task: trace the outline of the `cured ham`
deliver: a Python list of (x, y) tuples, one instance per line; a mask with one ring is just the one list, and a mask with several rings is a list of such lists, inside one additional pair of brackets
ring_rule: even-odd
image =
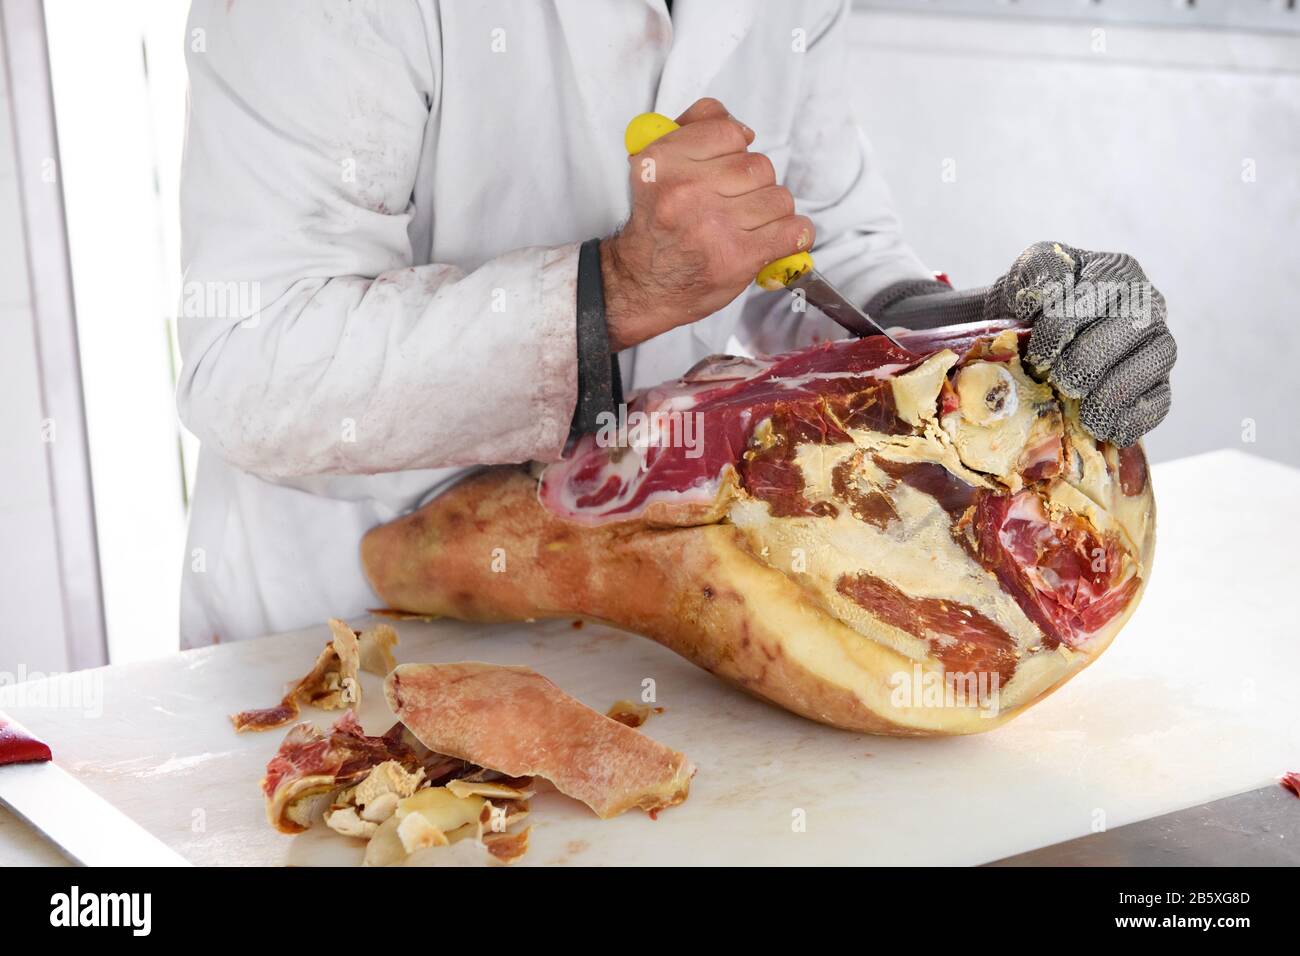
[(694, 768), (685, 756), (578, 702), (532, 669), (468, 662), (451, 664), (409, 664), (398, 667), (386, 680), (385, 691), (393, 712), (424, 746), (514, 777), (538, 776), (550, 781), (560, 791), (587, 804), (599, 817), (608, 818), (634, 808), (654, 812), (686, 800)]
[[(492, 469), (460, 483), (419, 510), (370, 532), (362, 543), (362, 560), (375, 591), (395, 610), (484, 622), (579, 616), (647, 635), (737, 685), (804, 716), (849, 729), (888, 734), (958, 734), (992, 729), (1049, 693), (1098, 657), (1132, 614), (1151, 570), (1156, 508), (1142, 447), (1119, 450), (1091, 439), (1079, 424), (1076, 404), (1030, 376), (1020, 361), (1027, 332), (1003, 322), (904, 334), (900, 349), (882, 337), (827, 343), (770, 359), (709, 358), (681, 379), (639, 394), (609, 431), (578, 439), (537, 477), (520, 469)], [(935, 703), (915, 686), (915, 674), (975, 691)]]

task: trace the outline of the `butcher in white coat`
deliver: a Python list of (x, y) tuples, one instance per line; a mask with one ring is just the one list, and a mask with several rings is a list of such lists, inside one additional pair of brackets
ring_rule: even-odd
[[(776, 352), (838, 333), (815, 313), (792, 313), (788, 297), (752, 288), (758, 266), (815, 242), (816, 266), (844, 292), (881, 315), (916, 296), (946, 293), (900, 238), (897, 219), (842, 87), (849, 4), (838, 0), (772, 3), (720, 0), (537, 0), (193, 0), (186, 37), (191, 100), (182, 185), (184, 285), (178, 401), (183, 421), (201, 441), (183, 584), (181, 633), (184, 646), (247, 638), (359, 614), (377, 603), (359, 564), (362, 533), (416, 506), (473, 466), (557, 459), (573, 429), (610, 395), (673, 378), (711, 352)], [(1094, 402), (1093, 431), (1125, 444), (1160, 420), (1167, 408), (1172, 349), (1160, 299), (1157, 334), (1096, 336), (1094, 325), (1039, 320), (1035, 330), (1047, 373)], [(1065, 268), (1079, 277), (1141, 274), (1133, 260), (1045, 242), (1027, 251), (979, 304), (1024, 313), (1025, 289)], [(651, 110), (679, 117), (683, 127), (651, 147), (659, 173), (648, 182), (629, 165), (621, 136), (630, 117)], [(579, 328), (580, 297), (595, 294), (603, 324)]]

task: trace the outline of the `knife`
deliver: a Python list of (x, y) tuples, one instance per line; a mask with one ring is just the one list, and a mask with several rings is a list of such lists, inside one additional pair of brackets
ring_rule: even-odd
[(50, 747), (0, 711), (0, 801), (49, 840), (75, 864), (86, 866), (189, 866), (189, 862), (52, 762)]
[[(874, 320), (842, 294), (815, 267), (813, 257), (808, 252), (799, 252), (772, 262), (759, 271), (755, 281), (759, 287), (769, 291), (785, 288), (793, 294), (799, 295), (844, 328), (860, 337), (879, 334), (904, 351), (909, 351)], [(625, 148), (633, 156), (659, 138), (679, 128), (679, 124), (662, 114), (650, 112), (639, 115), (630, 121), (625, 132)]]
[(1295, 795), (1275, 783), (1268, 786), (1000, 859), (984, 866), (1092, 866), (1125, 867), (1178, 866), (1223, 867), (1267, 866), (1294, 867), (1300, 864), (1300, 814)]

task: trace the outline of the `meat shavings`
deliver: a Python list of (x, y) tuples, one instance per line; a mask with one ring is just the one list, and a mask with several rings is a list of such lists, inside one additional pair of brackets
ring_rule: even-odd
[(633, 808), (654, 811), (686, 800), (695, 768), (685, 756), (575, 701), (542, 675), (528, 668), (467, 662), (452, 664), (403, 664), (384, 683), (388, 702), (399, 719), (425, 746), (513, 776), (535, 775), (551, 781), (560, 792), (586, 803), (599, 817), (608, 818)]
[(607, 710), (606, 716), (633, 729), (638, 728), (645, 724), (651, 715), (662, 713), (664, 708), (640, 704), (627, 700), (618, 700)]
[(516, 833), (496, 833), (483, 835), (482, 842), (490, 854), (497, 860), (506, 864), (514, 863), (527, 852), (531, 826)]
[[(560, 791), (584, 801), (604, 818), (638, 806), (654, 814), (685, 799), (694, 768), (685, 757), (582, 705), (529, 669), (470, 665), (407, 665), (391, 673), (385, 687), (406, 684), (389, 702), (402, 720), (381, 738), (364, 735), (353, 712), (345, 713), (326, 734), (305, 722), (293, 727), (268, 765), (262, 786), (269, 821), (281, 832), (295, 834), (310, 828), (325, 797), (333, 795), (323, 819), (338, 834), (366, 840), (364, 866), (415, 865), (432, 861), (449, 846), (468, 839), (482, 848), (491, 862), (509, 866), (526, 854), (532, 828), (514, 829), (529, 817), (534, 774), (523, 765), (537, 761)], [(462, 719), (460, 729), (494, 735), (478, 742), (491, 762), (470, 757), (471, 748), (429, 748), (409, 723), (432, 730), (425, 707), (405, 713), (399, 702), (415, 691), (429, 705), (442, 678), (455, 691), (430, 706)], [(641, 719), (663, 710), (620, 700), (613, 710)], [(533, 710), (542, 718), (529, 728), (517, 718)], [(489, 702), (482, 724), (473, 718)]]
[(479, 839), (482, 843), (484, 833), (504, 833), (512, 826), (526, 818), (530, 812), (530, 805), (527, 799), (498, 799), (494, 800), (486, 800), (479, 817)]
[(377, 765), (355, 786), (340, 793), (325, 816), (325, 822), (332, 829), (346, 836), (371, 837), (382, 823), (396, 812), (399, 801), (414, 794), (425, 780), (423, 767), (409, 773), (397, 760), (390, 760)]
[(1279, 784), (1296, 796), (1300, 798), (1300, 772), (1296, 771), (1287, 771), (1279, 779)]
[(494, 781), (469, 781), (461, 779), (449, 781), (446, 786), (448, 790), (458, 797), (471, 796), (479, 796), (486, 799), (525, 800), (532, 796), (533, 791)]
[(386, 677), (389, 672), (396, 667), (396, 660), (391, 649), (399, 643), (397, 632), (388, 624), (380, 624), (364, 631), (356, 632), (360, 669), (380, 677)]
[(529, 811), (527, 801), (512, 799), (501, 801), (496, 805), (477, 794), (458, 792), (450, 786), (425, 788), (398, 802), (394, 813), (378, 827), (366, 848), (364, 866), (406, 865), (421, 862), (420, 851), (443, 847), (471, 838), (485, 848), (493, 858), (512, 862), (523, 854), (528, 841), (505, 841), (500, 852), (493, 853), (489, 842), (513, 836), (507, 829), (527, 817)]
[(338, 619), (327, 622), (333, 638), (323, 649), (311, 671), (293, 686), (277, 706), (245, 711), (230, 716), (237, 732), (263, 731), (286, 725), (299, 717), (301, 705), (310, 705), (326, 710), (359, 706), (361, 690), (357, 675), (360, 669), (383, 677), (397, 665), (391, 649), (399, 643), (397, 632), (388, 624), (380, 624), (363, 631), (356, 631)]
[[(292, 728), (268, 766), (262, 786), (269, 821), (280, 831), (292, 834), (306, 831), (314, 821), (316, 807), (329, 793), (334, 795), (324, 815), (325, 824), (340, 835), (368, 840), (364, 865), (391, 865), (403, 863), (420, 850), (446, 846), (470, 836), (484, 847), (494, 861), (515, 862), (527, 848), (527, 841), (503, 841), (495, 851), (483, 837), (509, 837), (509, 829), (528, 817), (531, 778), (508, 778), (460, 760), (427, 751), (399, 722), (380, 738), (365, 735), (351, 710), (338, 719), (326, 735), (305, 721)], [(437, 774), (464, 774), (478, 778), (472, 782), (457, 776), (445, 786), (430, 785), (429, 770)]]
[(308, 829), (315, 798), (360, 782), (375, 766), (394, 760), (406, 771), (412, 773), (421, 768), (422, 760), (417, 751), (403, 740), (403, 727), (399, 723), (383, 736), (373, 737), (364, 734), (353, 712), (348, 711), (334, 723), (327, 735), (306, 721), (292, 728), (267, 766), (262, 785), (268, 820), (276, 829), (286, 833), (297, 833)]
[(412, 813), (398, 819), (397, 834), (406, 854), (410, 854), (422, 849), (438, 846), (447, 846), (450, 842), (445, 832), (429, 822), (423, 814)]
[(328, 710), (357, 705), (360, 700), (360, 685), (357, 679), (360, 662), (358, 634), (341, 621), (330, 619), (329, 625), (332, 635), (309, 672), (292, 687), (276, 707), (244, 711), (230, 716), (236, 732), (269, 730), (289, 723), (299, 716), (301, 706), (307, 704)]

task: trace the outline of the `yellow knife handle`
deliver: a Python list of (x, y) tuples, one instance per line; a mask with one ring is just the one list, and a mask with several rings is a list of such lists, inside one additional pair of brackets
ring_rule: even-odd
[[(675, 121), (661, 114), (651, 112), (638, 115), (630, 121), (625, 131), (625, 146), (629, 155), (636, 155), (656, 140), (681, 127)], [(812, 257), (808, 252), (799, 252), (772, 262), (758, 272), (755, 283), (761, 288), (771, 291), (785, 287), (796, 278), (812, 269), (814, 265)]]
[(756, 278), (756, 283), (760, 288), (771, 291), (786, 287), (795, 279), (812, 269), (814, 265), (812, 256), (806, 252), (799, 252), (774, 261), (760, 270)]
[(650, 112), (637, 115), (628, 123), (625, 133), (625, 146), (629, 155), (635, 155), (655, 141), (680, 127), (675, 121), (661, 114)]

